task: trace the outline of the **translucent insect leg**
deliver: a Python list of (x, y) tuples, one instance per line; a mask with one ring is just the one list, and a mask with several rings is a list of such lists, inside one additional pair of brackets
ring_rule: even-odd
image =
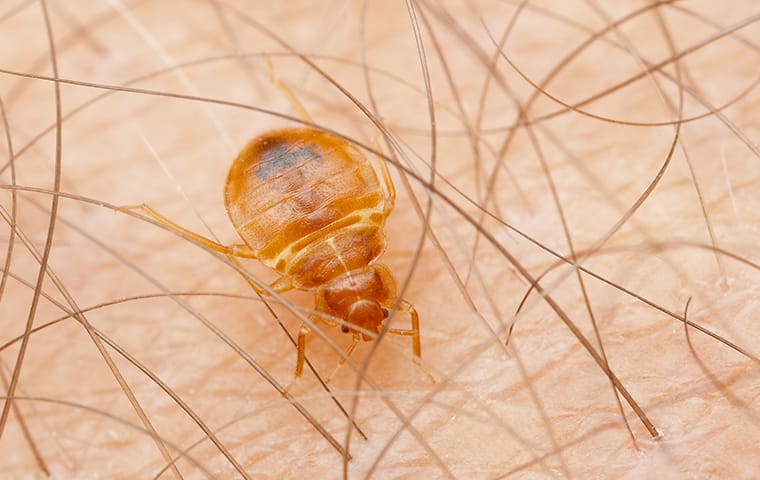
[(277, 293), (281, 293), (289, 291), (295, 288), (290, 278), (282, 276), (270, 284), (270, 288)]
[(311, 330), (305, 323), (300, 326), (297, 342), (297, 360), (293, 379), (287, 387), (286, 387), (281, 395), (286, 396), (290, 390), (301, 376), (303, 371), (303, 367), (305, 359), (306, 337), (311, 331)]
[(263, 56), (270, 73), (270, 78), (272, 83), (283, 95), (300, 118), (305, 121), (310, 123), (314, 123), (313, 120), (306, 110), (290, 89), (280, 78), (276, 73), (270, 58), (267, 54)]
[[(172, 221), (161, 215), (149, 206), (145, 204), (134, 206), (127, 206), (119, 207), (118, 210), (123, 211), (136, 211), (141, 212), (172, 231), (178, 233), (211, 250), (225, 255), (236, 265), (240, 266), (236, 258), (257, 258), (248, 246), (244, 244), (238, 244), (230, 246), (226, 246), (205, 237), (180, 226)], [(294, 288), (291, 282), (283, 277), (269, 285), (276, 293), (282, 293)], [(248, 278), (243, 275), (246, 281), (252, 289), (260, 295), (269, 297), (269, 293), (259, 287)]]
[[(263, 56), (269, 70), (271, 82), (282, 94), (301, 119), (310, 123), (314, 123), (313, 119), (308, 113), (305, 108), (293, 93), (286, 83), (282, 81), (275, 71), (270, 57), (266, 55)], [(388, 197), (387, 199), (386, 212), (391, 211), (395, 203), (396, 193), (385, 159), (378, 159), (379, 167), (385, 186)], [(381, 151), (376, 138), (372, 143), (376, 151)]]
[[(396, 194), (395, 187), (391, 177), (386, 160), (382, 158), (377, 158), (377, 162), (384, 182), (387, 195), (385, 211), (388, 213), (392, 210), (395, 204)], [(373, 146), (376, 151), (381, 151), (376, 138), (373, 141)]]
[(163, 216), (158, 213), (149, 206), (145, 204), (119, 207), (117, 210), (124, 211), (136, 211), (141, 212), (148, 216), (160, 224), (174, 232), (186, 237), (199, 244), (219, 253), (229, 256), (245, 258), (257, 258), (253, 251), (247, 245), (241, 244), (226, 246), (182, 227)]
[[(340, 357), (337, 364), (329, 375), (325, 378), (325, 383), (329, 383), (338, 371), (346, 362), (346, 357)], [(353, 353), (361, 338), (359, 334), (354, 334), (352, 343), (345, 349), (345, 356), (350, 357)]]

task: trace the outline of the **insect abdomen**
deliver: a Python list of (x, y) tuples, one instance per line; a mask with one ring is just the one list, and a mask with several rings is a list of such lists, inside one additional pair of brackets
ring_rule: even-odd
[[(272, 132), (254, 140), (243, 150), (230, 169), (225, 196), (228, 213), (239, 234), (262, 262), (288, 276), (301, 288), (310, 288), (327, 276), (357, 262), (370, 262), (381, 253), (385, 243), (382, 229), (385, 217), (385, 197), (370, 163), (363, 154), (342, 139), (314, 130), (299, 129)], [(305, 140), (293, 141), (294, 137)]]
[(368, 265), (381, 254), (385, 246), (385, 238), (381, 227), (375, 225), (362, 222), (332, 232), (311, 244), (280, 266), (284, 268), (284, 273), (290, 277), (298, 288), (307, 289), (315, 288), (342, 274)]

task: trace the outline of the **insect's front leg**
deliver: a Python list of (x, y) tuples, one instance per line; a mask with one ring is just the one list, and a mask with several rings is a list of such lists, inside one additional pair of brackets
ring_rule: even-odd
[(312, 330), (303, 322), (300, 328), (297, 343), (297, 360), (293, 379), (283, 391), (282, 393), (283, 397), (287, 396), (290, 390), (301, 376), (303, 371), (303, 367), (305, 359), (306, 337)]
[(436, 381), (434, 376), (422, 365), (421, 358), (421, 344), (419, 322), (419, 316), (413, 304), (405, 300), (401, 300), (398, 307), (400, 311), (409, 312), (411, 319), (411, 329), (388, 328), (388, 333), (403, 336), (411, 336), (414, 357), (414, 361), (423, 371), (434, 384)]
[(361, 338), (359, 334), (354, 334), (352, 342), (345, 350), (345, 356), (340, 357), (337, 364), (334, 368), (332, 372), (325, 378), (325, 383), (329, 383), (334, 376), (338, 371), (346, 362), (348, 357), (352, 355)]

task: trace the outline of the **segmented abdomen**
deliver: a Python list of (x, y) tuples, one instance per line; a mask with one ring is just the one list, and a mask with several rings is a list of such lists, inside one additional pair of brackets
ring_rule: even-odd
[(231, 167), (226, 185), (225, 202), (231, 221), (243, 239), (263, 263), (290, 277), (298, 288), (313, 288), (342, 273), (368, 264), (380, 255), (385, 245), (383, 226), (386, 214), (386, 200), (374, 170), (365, 156), (354, 147), (341, 139), (313, 129), (291, 129), (271, 132), (255, 139), (246, 146)]

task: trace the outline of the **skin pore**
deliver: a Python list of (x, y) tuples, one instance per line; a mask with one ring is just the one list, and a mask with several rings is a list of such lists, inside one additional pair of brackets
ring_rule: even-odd
[[(759, 13), (754, 1), (735, 1), (729, 10), (713, 2), (489, 1), (445, 2), (79, 1), (7, 1), (0, 9), (0, 62), (3, 138), (0, 147), (0, 409), (0, 478), (751, 478), (759, 470), (760, 388), (759, 268), (760, 137), (758, 109)], [(414, 363), (411, 337), (384, 334), (378, 343), (362, 342), (324, 389), (308, 366), (283, 398), (296, 364), (295, 336), (314, 304), (313, 292), (291, 291), (262, 301), (248, 284), (269, 285), (278, 277), (254, 259), (229, 259), (163, 227), (141, 211), (116, 209), (144, 203), (174, 223), (226, 246), (241, 243), (224, 210), (223, 195), (228, 166), (248, 140), (264, 131), (300, 126), (306, 119), (354, 142), (367, 155), (388, 163), (398, 196), (385, 228), (389, 244), (380, 260), (395, 276), (401, 297), (414, 304), (420, 316), (422, 365)], [(322, 322), (308, 335), (307, 358), (322, 377), (330, 376), (352, 337)], [(388, 328), (409, 329), (409, 313), (393, 312)]]

